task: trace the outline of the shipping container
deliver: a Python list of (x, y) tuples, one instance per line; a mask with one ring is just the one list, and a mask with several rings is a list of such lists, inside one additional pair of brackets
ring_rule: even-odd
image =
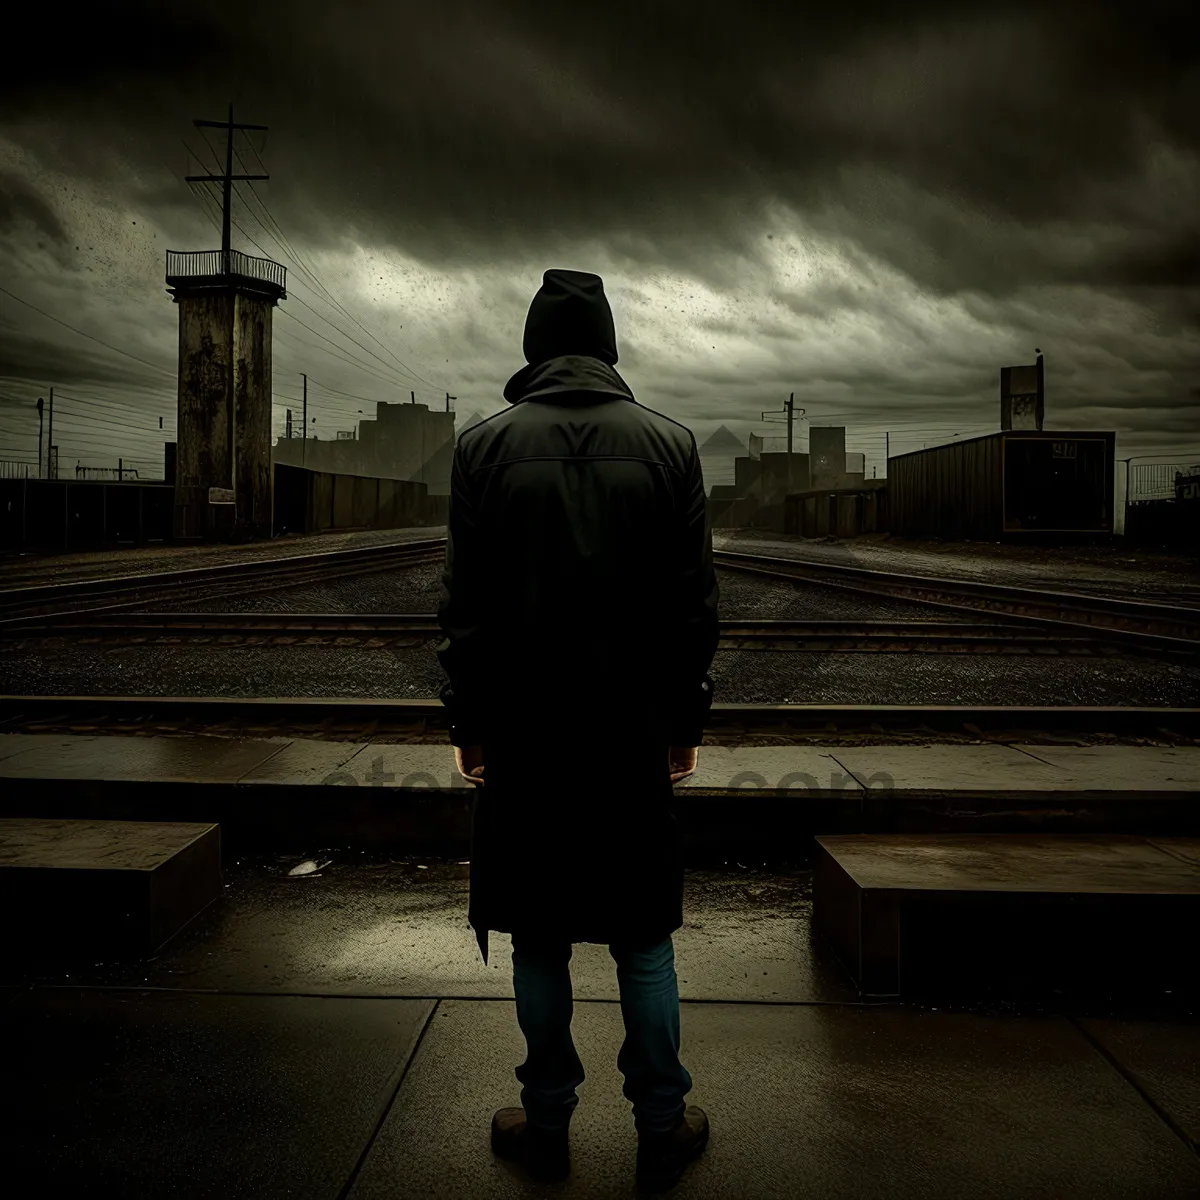
[(1115, 432), (1040, 431), (1003, 431), (888, 458), (887, 476), (890, 531), (898, 536), (980, 540), (1038, 540), (1065, 535), (1111, 535), (1113, 531)]

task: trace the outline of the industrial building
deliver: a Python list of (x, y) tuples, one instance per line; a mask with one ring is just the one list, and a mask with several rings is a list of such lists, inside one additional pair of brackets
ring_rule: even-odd
[(887, 483), (890, 531), (898, 536), (985, 540), (1025, 539), (1047, 535), (1113, 533), (1115, 432), (1010, 430), (890, 457)]
[(1000, 432), (888, 458), (889, 529), (900, 536), (994, 541), (1114, 533), (1115, 433), (1110, 431), (1044, 431), (1044, 361), (1040, 352), (1035, 364), (1003, 367), (1000, 376)]
[(845, 426), (815, 426), (809, 429), (809, 451), (804, 453), (762, 452), (752, 443), (751, 453), (734, 460), (734, 482), (730, 485), (714, 485), (710, 492), (714, 527), (761, 526), (783, 530), (785, 502), (788, 498), (818, 491), (823, 493), (864, 487), (864, 463), (862, 454), (847, 454), (845, 447)]
[(698, 452), (704, 481), (707, 492), (711, 497), (713, 487), (729, 486), (735, 482), (735, 462), (738, 457), (745, 454), (746, 447), (725, 425), (721, 426), (703, 442), (698, 444)]
[(430, 495), (448, 495), (455, 440), (455, 414), (450, 411), (436, 411), (423, 404), (379, 402), (376, 406), (376, 417), (358, 422), (357, 437), (323, 440), (312, 437), (278, 438), (271, 450), (275, 464), (301, 467), (325, 473), (424, 483)]

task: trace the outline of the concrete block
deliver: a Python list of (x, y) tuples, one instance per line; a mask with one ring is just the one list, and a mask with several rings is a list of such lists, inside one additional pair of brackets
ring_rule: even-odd
[(1120, 942), (1122, 921), (1148, 938), (1164, 933), (1168, 944), (1200, 917), (1200, 864), (1186, 857), (1197, 850), (1197, 839), (1180, 839), (1183, 855), (1172, 852), (1174, 839), (1111, 835), (944, 835), (819, 835), (814, 880), (814, 922), (865, 993), (891, 995), (901, 992), (909, 946), (918, 943), (925, 958), (930, 951), (946, 965), (970, 945), (980, 927), (1003, 925), (1008, 936), (1029, 937), (1031, 945), (1050, 928), (1061, 943), (1047, 949), (1059, 954), (1097, 933), (1112, 945)]
[(0, 904), (5, 914), (6, 942), (18, 950), (52, 958), (60, 954), (114, 950), (153, 953), (221, 894), (220, 827), (209, 823), (71, 820), (0, 818)]

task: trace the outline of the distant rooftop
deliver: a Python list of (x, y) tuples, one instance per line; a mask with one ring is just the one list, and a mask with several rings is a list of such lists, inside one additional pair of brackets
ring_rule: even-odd
[(236, 250), (220, 251), (177, 252), (168, 250), (166, 254), (166, 281), (169, 288), (187, 290), (235, 286), (264, 293), (275, 299), (286, 298), (286, 268), (269, 259), (250, 256)]

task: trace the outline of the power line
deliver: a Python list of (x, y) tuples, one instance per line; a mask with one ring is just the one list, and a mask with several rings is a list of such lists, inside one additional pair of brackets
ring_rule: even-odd
[(346, 393), (315, 381), (310, 375), (309, 379), (310, 387), (315, 384), (319, 389), (339, 395), (348, 397), (352, 399), (361, 400), (371, 403), (387, 403), (387, 401), (380, 401), (350, 393)]
[(75, 333), (104, 346), (108, 349), (129, 358), (164, 374), (173, 375), (174, 373), (120, 349), (105, 341), (92, 335), (80, 330), (5, 289), (0, 286), (0, 291), (4, 294)]
[[(339, 350), (343, 349), (310, 326), (306, 324), (293, 314), (282, 308), (278, 310), (317, 337), (326, 342), (335, 349)], [(398, 388), (406, 388), (408, 384), (404, 381), (388, 380), (391, 385)], [(321, 314), (315, 314), (319, 317)]]
[[(218, 171), (222, 169), (219, 155), (209, 139), (208, 135), (203, 127), (198, 127), (201, 138), (209, 152)], [(200, 156), (197, 154), (197, 161), (200, 161)], [(261, 169), (265, 172), (265, 165)]]
[(421, 376), (404, 362), (397, 354), (345, 308), (325, 285), (310, 262), (305, 262), (287, 237), (279, 223), (255, 189), (252, 183), (248, 183), (249, 190), (274, 229), (280, 242), (289, 250), (296, 261), (304, 264), (307, 274), (329, 303), (344, 315), (362, 332), (373, 341), (399, 365), (401, 369), (418, 381), (438, 390), (437, 386)]
[[(270, 229), (247, 205), (247, 210), (267, 233), (288, 250), (295, 261), (309, 277), (317, 290), (324, 296), (325, 300), (340, 312), (396, 362), (401, 369), (419, 381), (437, 390), (441, 387), (420, 376), (410, 367), (387, 345), (341, 304), (320, 278), (311, 261), (305, 259), (292, 243), (263, 199), (259, 195), (252, 182), (248, 182), (250, 193), (270, 224)], [(267, 169), (251, 143), (250, 148), (262, 170)]]
[[(293, 290), (292, 298), (305, 307), (317, 317), (380, 363), (384, 369), (395, 374), (395, 370), (392, 366), (350, 335), (333, 321), (315, 309)], [(245, 238), (263, 254), (270, 258), (270, 253), (256, 240), (249, 235), (235, 220), (234, 225)], [(397, 385), (402, 383), (407, 386), (407, 381), (398, 378)], [(344, 350), (344, 346), (336, 348)], [(285, 309), (279, 311), (287, 313)], [(330, 342), (331, 346), (337, 343)]]
[(325, 285), (309, 262), (303, 258), (288, 238), (251, 182), (248, 186), (252, 196), (270, 224), (265, 222), (246, 204), (246, 210), (255, 220), (267, 235), (288, 251), (298, 269), (309, 278), (316, 292), (324, 297), (325, 301), (344, 315), (366, 335), (371, 338), (387, 353), (391, 353), (389, 349), (342, 306)]
[[(222, 240), (222, 253), (227, 254), (230, 248), (230, 233), (232, 185), (234, 180), (255, 178), (246, 174), (239, 176), (233, 175), (233, 138), (235, 129), (266, 129), (263, 125), (235, 124), (233, 117), (233, 105), (230, 101), (227, 121), (221, 122), (199, 119), (192, 121), (196, 128), (220, 127), (227, 131), (225, 167), (220, 175), (209, 174), (198, 176), (185, 176), (186, 182), (221, 182), (223, 192), (221, 236)], [(258, 178), (269, 178), (265, 175)]]
[[(338, 357), (350, 364), (358, 367), (366, 372), (375, 373), (377, 369), (357, 358), (336, 343), (312, 329), (286, 310), (281, 308), (280, 312), (295, 320), (315, 336), (326, 342), (338, 352)], [(246, 240), (266, 256), (270, 258), (270, 252), (244, 230), (235, 220), (234, 225)], [(216, 228), (216, 222), (209, 208), (210, 197), (202, 193), (196, 194), (193, 189), (193, 194), (198, 196), (209, 220)], [(320, 313), (313, 309), (294, 293), (292, 297), (310, 309), (318, 319), (322, 320), (337, 332), (342, 333), (340, 329)], [(380, 375), (378, 377), (393, 386), (406, 385), (407, 381), (396, 380)], [(394, 370), (384, 361), (383, 366), (390, 371)], [(332, 352), (319, 347), (314, 347), (328, 354)], [(303, 341), (296, 344), (310, 348)]]
[(320, 319), (324, 320), (336, 330), (377, 361), (387, 370), (395, 373), (395, 369), (383, 359), (343, 330), (338, 325), (322, 315), (298, 295), (292, 295), (296, 300)]
[(73, 432), (97, 436), (103, 436), (106, 432), (115, 431), (118, 437), (130, 434), (147, 436), (159, 433), (166, 434), (168, 430), (150, 430), (137, 426), (106, 418), (101, 422), (90, 421), (86, 416), (74, 413), (59, 413), (56, 409), (55, 416), (56, 433), (60, 426)]
[[(149, 409), (137, 409), (115, 408), (108, 402), (89, 396), (74, 396), (67, 392), (61, 392), (55, 388), (54, 393), (55, 400), (67, 400), (75, 404), (83, 404), (85, 413), (98, 414), (114, 420), (131, 420), (135, 422), (141, 419), (151, 421), (159, 418), (166, 419), (168, 415), (175, 416), (175, 412), (165, 412), (161, 409), (157, 409), (153, 412)], [(56, 408), (55, 415), (59, 415)]]
[[(97, 412), (89, 406), (79, 410), (60, 410), (56, 403), (55, 419), (70, 419), (89, 420), (119, 428), (126, 428), (148, 434), (165, 432), (165, 428), (161, 430), (150, 425), (130, 418), (130, 414), (107, 411)], [(159, 416), (166, 418), (165, 414), (146, 414), (150, 421)], [(83, 404), (76, 397), (62, 397)], [(56, 390), (56, 401), (60, 398)]]
[[(323, 321), (335, 331), (362, 349), (378, 362), (379, 362), (384, 369), (394, 374), (395, 369), (388, 363), (373, 352), (367, 347), (364, 346), (324, 315), (316, 310), (293, 291), (293, 298), (303, 305), (319, 319)], [(345, 361), (358, 366), (364, 370), (375, 370), (375, 368), (369, 368), (369, 364), (367, 364), (358, 359), (336, 343), (327, 338), (325, 338), (310, 327), (299, 321), (299, 319), (285, 309), (280, 309), (280, 311), (291, 317), (303, 326), (316, 336), (327, 342), (338, 351), (345, 356)], [(271, 257), (271, 253), (258, 242), (255, 238), (251, 237), (248, 233), (240, 224), (234, 221), (232, 223), (247, 241), (267, 257)], [(205, 193), (196, 193), (194, 189), (191, 189), (200, 201), (209, 219), (214, 225), (216, 228), (216, 221), (209, 210), (208, 205), (212, 198)], [(275, 237), (271, 232), (263, 223), (247, 206), (247, 211), (252, 215), (267, 234), (268, 236)], [(394, 386), (408, 386), (408, 381), (401, 379), (392, 380)], [(360, 328), (362, 328), (361, 323), (355, 321), (355, 320), (351, 315), (347, 313), (348, 318)], [(292, 252), (293, 258), (300, 259), (293, 247)], [(264, 204), (263, 209), (269, 218), (271, 216)], [(327, 292), (319, 282), (314, 275), (314, 281)], [(363, 332), (369, 336), (373, 336), (367, 330), (363, 329)], [(410, 371), (410, 374), (414, 374), (414, 378), (420, 379), (421, 378)], [(302, 269), (302, 274), (309, 274), (309, 272)], [(336, 305), (336, 300), (331, 302)], [(286, 243), (286, 237), (282, 240)], [(191, 179), (185, 180), (190, 183)], [(338, 305), (336, 306), (339, 308), (342, 306)], [(239, 163), (241, 161), (239, 155)]]
[[(163, 415), (157, 411), (153, 412), (148, 408), (109, 398), (90, 396), (86, 397), (62, 392), (56, 388), (56, 398), (60, 397), (66, 399), (82, 403), (113, 407), (126, 408), (141, 415), (154, 416)], [(176, 403), (176, 398), (158, 397), (159, 403), (174, 407)]]
[[(406, 384), (403, 380), (399, 382), (384, 376), (373, 368), (352, 357), (341, 352), (337, 353), (323, 346), (318, 346), (287, 334), (285, 330), (279, 328), (276, 332), (304, 350), (317, 351), (336, 358), (352, 366), (374, 380), (383, 383), (392, 388), (400, 387), (402, 391)], [(329, 342), (338, 351), (342, 351), (335, 343)]]

